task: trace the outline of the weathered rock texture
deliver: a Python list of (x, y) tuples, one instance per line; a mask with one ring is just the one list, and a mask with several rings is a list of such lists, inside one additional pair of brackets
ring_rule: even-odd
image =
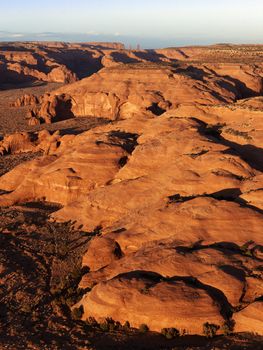
[(46, 154), (50, 154), (57, 149), (61, 142), (60, 139), (61, 138), (59, 132), (55, 132), (52, 136), (47, 130), (43, 130), (38, 133), (33, 133), (25, 132), (17, 133), (9, 135), (6, 135), (2, 141), (0, 141), (0, 155), (12, 154), (16, 154), (30, 152), (35, 152), (42, 151)]
[[(101, 70), (92, 76), (74, 84), (63, 87), (51, 94), (45, 95), (41, 104), (33, 109), (36, 116), (44, 120), (47, 116), (51, 122), (63, 118), (67, 118), (70, 113), (71, 117), (92, 116), (98, 116), (113, 120), (124, 119), (140, 115), (154, 115), (158, 116), (169, 110), (203, 106), (212, 106), (234, 102), (241, 98), (258, 96), (262, 92), (263, 66), (253, 67), (232, 64), (229, 69), (223, 65), (207, 64), (202, 66), (198, 64), (194, 65), (186, 63), (177, 68), (167, 65), (150, 64), (140, 63), (141, 64), (115, 65)], [(67, 111), (58, 111), (52, 107), (63, 105), (66, 96), (68, 102)]]
[(0, 43), (0, 85), (6, 86), (11, 84), (28, 83), (36, 81), (67, 83), (71, 83), (82, 77), (88, 76), (97, 71), (102, 67), (101, 60), (107, 52), (123, 50), (124, 46), (118, 43), (97, 43), (75, 44), (67, 44), (40, 42), (32, 42), (28, 43)]
[[(83, 259), (83, 264), (91, 270), (81, 279), (80, 288), (91, 288), (76, 306), (84, 305), (83, 319), (93, 316), (97, 319), (109, 317), (121, 322), (128, 320), (134, 328), (145, 322), (152, 330), (160, 331), (164, 327), (175, 327), (188, 333), (201, 334), (205, 322), (221, 325), (234, 318), (237, 331), (250, 331), (262, 334), (262, 259), (263, 255), (262, 178), (262, 130), (263, 126), (262, 77), (261, 62), (256, 66), (235, 64), (230, 67), (221, 63), (185, 63), (179, 67), (164, 66), (153, 64), (115, 65), (105, 68), (93, 76), (62, 88), (45, 96), (35, 111), (35, 118), (50, 122), (65, 117), (88, 115), (109, 118), (112, 122), (77, 135), (48, 136), (48, 140), (55, 137), (55, 143), (43, 157), (21, 165), (0, 178), (0, 189), (7, 191), (0, 198), (0, 205), (6, 206), (28, 201), (44, 199), (64, 206), (52, 216), (59, 221), (75, 220), (85, 228), (98, 234), (91, 242)], [(16, 152), (32, 145), (28, 135), (17, 136), (4, 140), (5, 150)], [(170, 52), (173, 56), (181, 55), (185, 61), (192, 55), (202, 55), (201, 49)], [(107, 65), (115, 62), (108, 57)]]

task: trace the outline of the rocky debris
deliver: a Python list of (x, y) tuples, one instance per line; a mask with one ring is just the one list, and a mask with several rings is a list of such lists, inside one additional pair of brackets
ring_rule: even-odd
[(32, 110), (28, 112), (26, 116), (27, 122), (29, 126), (36, 126), (41, 124), (41, 120), (37, 117), (36, 118), (36, 114)]
[(28, 94), (26, 94), (20, 97), (14, 102), (10, 105), (13, 107), (19, 108), (20, 107), (35, 105), (40, 103), (40, 99), (34, 95)]
[[(91, 349), (89, 341), (93, 336), (91, 329), (87, 329), (77, 321), (70, 318), (70, 310), (66, 303), (73, 304), (72, 300), (77, 300), (77, 281), (81, 273), (81, 262), (80, 258), (84, 251), (88, 241), (93, 235), (84, 236), (82, 231), (74, 229), (70, 223), (60, 224), (47, 222), (47, 216), (59, 207), (55, 204), (39, 202), (15, 208), (0, 208), (0, 274), (1, 288), (0, 292), (1, 302), (0, 306), (1, 312), (0, 325), (1, 349), (46, 349), (59, 350), (64, 347), (74, 349), (79, 348)], [(70, 290), (65, 288), (70, 281)], [(75, 240), (82, 244), (75, 245)]]
[(22, 133), (17, 133), (10, 135), (5, 136), (3, 140), (0, 143), (0, 153), (1, 155), (8, 154), (14, 154), (22, 152), (28, 152), (33, 151), (34, 147), (33, 140), (33, 136), (26, 132)]

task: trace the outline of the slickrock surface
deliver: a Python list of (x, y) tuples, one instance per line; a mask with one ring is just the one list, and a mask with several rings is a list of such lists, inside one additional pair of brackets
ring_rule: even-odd
[(43, 151), (44, 153), (49, 154), (56, 150), (56, 149), (61, 142), (59, 132), (55, 132), (52, 136), (47, 130), (44, 130), (34, 134), (26, 132), (17, 133), (5, 136), (3, 140), (0, 143), (0, 154), (4, 155), (5, 154), (17, 154), (22, 153)]
[[(217, 104), (221, 102), (233, 102), (239, 94), (238, 89), (233, 82), (228, 80), (223, 77), (217, 77), (211, 74), (207, 74), (203, 79), (193, 79), (190, 72), (188, 75), (188, 67), (181, 69), (175, 69), (172, 67), (153, 64), (134, 64), (101, 69), (99, 73), (56, 91), (50, 95), (45, 95), (39, 109), (32, 109), (36, 116), (46, 121), (47, 118), (56, 120), (63, 117), (67, 118), (65, 111), (59, 111), (59, 108), (67, 109), (67, 114), (71, 113), (72, 117), (77, 116), (99, 116), (113, 120), (128, 118), (144, 115), (160, 115), (179, 104)], [(197, 68), (197, 75), (201, 74)], [(191, 69), (195, 72), (195, 68)]]
[[(185, 281), (176, 280), (167, 282), (162, 280), (161, 276), (138, 272), (134, 273), (125, 274), (112, 279), (107, 283), (101, 283), (94, 287), (91, 292), (84, 297), (80, 303), (89, 306), (85, 311), (83, 318), (92, 316), (98, 319), (106, 315), (109, 315), (123, 324), (127, 318), (133, 327), (138, 327), (142, 324), (146, 324), (150, 325), (152, 330), (160, 332), (162, 328), (170, 327), (172, 323), (181, 331), (190, 329), (194, 334), (202, 334), (202, 326), (204, 322), (208, 321), (219, 325), (223, 324), (224, 320), (219, 311), (220, 306), (215, 304), (207, 291), (200, 287), (193, 286)], [(187, 313), (188, 308), (191, 312)]]
[(260, 302), (256, 302), (251, 304), (244, 309), (237, 313), (234, 318), (236, 323), (237, 331), (240, 332), (248, 331), (253, 333), (257, 333), (261, 334), (262, 322), (262, 316), (263, 308), (262, 301)]
[[(62, 206), (52, 214), (51, 220), (66, 222), (71, 220), (96, 236), (87, 243), (85, 251), (80, 258), (85, 272), (78, 281), (83, 293), (72, 309), (83, 306), (82, 321), (94, 317), (98, 322), (108, 317), (123, 323), (128, 320), (133, 328), (146, 323), (150, 330), (160, 332), (162, 328), (176, 327), (182, 333), (202, 335), (205, 322), (219, 325), (218, 334), (224, 333), (224, 323), (235, 321), (235, 332), (252, 332), (262, 336), (263, 260), (263, 219), (262, 212), (263, 164), (263, 112), (262, 87), (263, 67), (260, 53), (263, 48), (242, 46), (238, 47), (215, 46), (208, 48), (182, 48), (143, 52), (112, 48), (100, 48), (104, 53), (102, 63), (105, 67), (91, 76), (35, 98), (27, 95), (14, 102), (17, 107), (32, 105), (32, 117), (43, 126), (51, 124), (54, 128), (60, 123), (94, 117), (109, 122), (79, 133), (41, 131), (16, 133), (4, 137), (0, 144), (2, 157), (23, 152), (44, 152), (41, 157), (22, 163), (0, 178), (0, 207), (11, 206), (34, 201), (56, 202)], [(163, 63), (158, 65), (157, 56)]]
[[(141, 115), (160, 115), (172, 109), (192, 108), (214, 106), (234, 102), (242, 98), (259, 96), (263, 90), (263, 64), (246, 66), (237, 64), (228, 66), (210, 63), (205, 65), (181, 63), (176, 66), (144, 63), (138, 64), (124, 64), (102, 69), (91, 77), (53, 92), (42, 97), (42, 102), (32, 109), (33, 116), (38, 118), (43, 122), (51, 122), (63, 118), (87, 116), (99, 116), (113, 120), (128, 118)], [(239, 108), (254, 108), (247, 105)]]

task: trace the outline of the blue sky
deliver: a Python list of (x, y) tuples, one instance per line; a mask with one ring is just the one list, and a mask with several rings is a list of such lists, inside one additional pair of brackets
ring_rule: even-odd
[[(67, 39), (91, 40), (99, 40), (104, 39), (131, 42), (139, 41), (145, 46), (159, 46), (191, 44), (200, 44), (220, 42), (263, 42), (263, 0), (120, 0), (24, 0), (0, 0), (0, 31), (12, 32), (13, 38), (22, 38), (22, 33), (27, 33), (26, 39), (30, 33), (52, 32), (61, 34), (49, 34), (51, 38)], [(47, 34), (38, 37), (47, 38)], [(3, 33), (0, 37), (5, 38)]]

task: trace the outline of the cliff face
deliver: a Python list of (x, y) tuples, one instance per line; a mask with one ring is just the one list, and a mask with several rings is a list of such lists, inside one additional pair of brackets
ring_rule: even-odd
[(222, 76), (231, 76), (245, 84), (248, 82), (247, 90), (243, 93), (259, 90), (260, 80), (257, 84), (253, 80), (253, 76), (258, 75), (258, 77), (262, 76), (258, 70), (262, 68), (262, 50), (258, 46), (246, 48), (234, 47), (230, 48), (206, 47), (165, 49), (157, 50), (127, 50), (122, 43), (84, 43), (80, 44), (58, 43), (49, 43), (34, 42), (30, 43), (0, 43), (0, 84), (11, 84), (19, 82), (25, 83), (36, 81), (70, 83), (82, 78), (87, 77), (97, 72), (104, 67), (114, 67), (125, 64), (134, 63), (159, 63), (174, 64), (180, 62), (190, 62), (196, 64), (208, 64), (207, 68), (213, 70)]
[(18, 43), (0, 44), (0, 84), (6, 86), (7, 84), (26, 83), (37, 81), (67, 83), (71, 83), (81, 78), (88, 76), (97, 71), (102, 67), (101, 60), (104, 54), (102, 50), (123, 50), (123, 45), (116, 43), (99, 43), (95, 45), (94, 43), (80, 44), (44, 43), (37, 42), (35, 43)]
[(10, 53), (0, 52), (0, 83), (5, 85), (9, 84), (20, 83), (27, 83), (37, 81), (54, 82), (67, 83), (71, 83), (77, 80), (76, 74), (74, 73), (64, 65), (53, 61), (51, 65), (49, 62), (43, 62), (42, 57), (37, 54), (35, 58), (32, 53), (25, 52), (21, 52), (18, 54), (14, 54)]
[(48, 117), (49, 122), (63, 119), (63, 115), (51, 106), (58, 105), (60, 101), (68, 100), (68, 113), (64, 113), (64, 118), (69, 113), (77, 117), (96, 116), (112, 120), (129, 118), (138, 115), (158, 116), (169, 110), (175, 109), (184, 106), (205, 106), (230, 103), (242, 98), (260, 95), (262, 90), (262, 79), (263, 71), (262, 67), (231, 65), (196, 65), (184, 64), (176, 68), (166, 65), (140, 63), (128, 65), (124, 64), (112, 67), (105, 68), (91, 77), (83, 79), (75, 84), (69, 85), (43, 97), (43, 101), (40, 105), (36, 105), (33, 109), (35, 116), (45, 121)]
[[(83, 319), (94, 317), (99, 320), (104, 317), (111, 317), (123, 323), (128, 319), (132, 326), (137, 327), (144, 322), (153, 330), (174, 326), (189, 333), (202, 333), (203, 323), (208, 322), (222, 326), (234, 308), (245, 307), (253, 304), (262, 293), (259, 255), (263, 245), (261, 234), (263, 223), (260, 211), (262, 204), (259, 193), (262, 186), (261, 172), (244, 160), (246, 154), (229, 148), (229, 144), (201, 121), (187, 117), (178, 117), (170, 111), (158, 117), (134, 117), (75, 136), (65, 135), (56, 140), (56, 147), (47, 148), (47, 156), (21, 165), (1, 178), (1, 189), (12, 192), (0, 196), (0, 204), (6, 206), (21, 202), (44, 199), (61, 204), (65, 207), (52, 215), (59, 221), (75, 220), (89, 231), (102, 227), (102, 236), (93, 241), (83, 259), (83, 266), (89, 266), (91, 271), (83, 277), (79, 287), (85, 288), (96, 286), (79, 301), (84, 307)], [(253, 329), (248, 326), (252, 313), (234, 314), (238, 329)], [(242, 200), (253, 193), (253, 199)], [(257, 326), (256, 331), (262, 332)], [(216, 119), (209, 121), (215, 123)]]

